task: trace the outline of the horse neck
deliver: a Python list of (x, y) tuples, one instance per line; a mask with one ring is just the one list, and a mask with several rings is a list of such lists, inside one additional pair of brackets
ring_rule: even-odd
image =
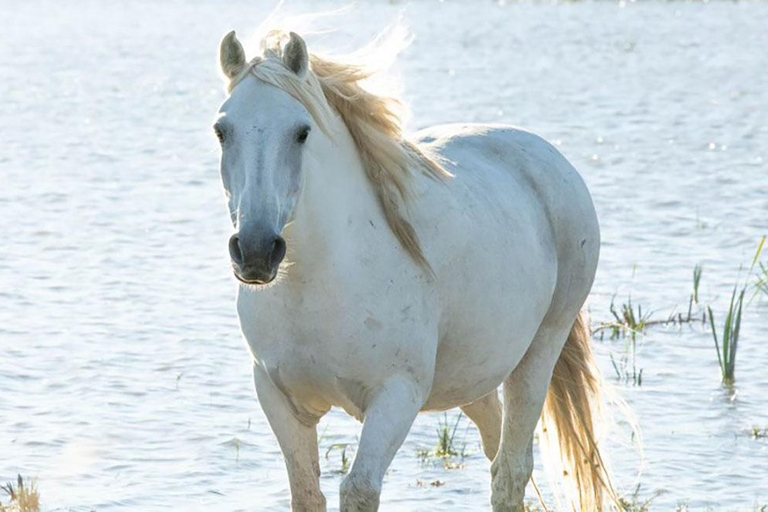
[(319, 130), (314, 134), (318, 138), (305, 156), (304, 170), (305, 182), (294, 221), (285, 232), (289, 250), (289, 259), (294, 264), (287, 274), (298, 276), (302, 282), (306, 282), (308, 277), (316, 275), (327, 278), (333, 267), (343, 272), (354, 259), (355, 250), (359, 250), (358, 235), (373, 221), (378, 222), (379, 217), (383, 218), (368, 180), (357, 148), (346, 126), (337, 115), (332, 126), (333, 140)]

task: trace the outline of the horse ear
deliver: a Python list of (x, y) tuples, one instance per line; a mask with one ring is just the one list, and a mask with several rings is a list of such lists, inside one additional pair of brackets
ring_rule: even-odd
[(290, 39), (284, 48), (283, 57), (283, 61), (287, 68), (293, 71), (300, 79), (304, 79), (307, 74), (309, 66), (309, 58), (305, 42), (300, 36), (293, 32), (290, 32)]
[(244, 50), (242, 45), (237, 38), (234, 30), (226, 34), (222, 40), (220, 46), (220, 63), (222, 72), (227, 78), (231, 80), (241, 72), (246, 64), (246, 59)]

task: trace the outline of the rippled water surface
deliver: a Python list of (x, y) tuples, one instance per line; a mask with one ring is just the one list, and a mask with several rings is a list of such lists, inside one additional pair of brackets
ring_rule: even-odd
[[(249, 360), (237, 326), (226, 248), (229, 231), (217, 168), (217, 148), (209, 126), (224, 94), (215, 64), (218, 40), (230, 27), (248, 34), (269, 11), (266, 3), (198, 1), (62, 2), (32, 0), (0, 3), (0, 127), (0, 481), (21, 473), (38, 477), (46, 509), (85, 511), (141, 510), (285, 510), (290, 502), (280, 450), (253, 395)], [(554, 141), (584, 175), (594, 195), (603, 230), (603, 257), (590, 305), (594, 321), (608, 320), (611, 296), (641, 304), (658, 319), (687, 304), (694, 264), (704, 265), (701, 296), (721, 317), (741, 263), (748, 263), (768, 224), (768, 3), (511, 5), (425, 1), (408, 5), (404, 15), (417, 37), (397, 67), (413, 114), (412, 128), (448, 121), (493, 121), (522, 125)], [(639, 343), (636, 366), (643, 369), (641, 387), (617, 381), (608, 353), (620, 360), (625, 341), (596, 340), (605, 373), (628, 399), (644, 431), (646, 461), (639, 494), (664, 511), (686, 502), (692, 510), (745, 510), (768, 503), (768, 440), (749, 435), (752, 426), (768, 427), (768, 306), (756, 299), (744, 312), (735, 397), (722, 389), (710, 333), (702, 325), (652, 329)], [(468, 452), (462, 470), (420, 464), (416, 450), (434, 447), (439, 415), (420, 416), (386, 477), (382, 510), (487, 510), (490, 478), (475, 429), (462, 419), (457, 436)], [(404, 8), (399, 3), (369, 2), (345, 18), (333, 41), (350, 46), (367, 38)], [(335, 443), (355, 443), (359, 426), (336, 410), (321, 422), (321, 456)], [(333, 450), (323, 459), (323, 487), (332, 508), (337, 507), (341, 451)], [(613, 458), (620, 482), (631, 489), (639, 462), (628, 447), (615, 446)], [(292, 3), (292, 10), (326, 9), (335, 3)]]

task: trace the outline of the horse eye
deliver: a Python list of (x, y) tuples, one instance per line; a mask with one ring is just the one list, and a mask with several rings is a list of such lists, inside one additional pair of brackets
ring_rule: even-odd
[(223, 143), (225, 140), (225, 135), (223, 130), (217, 126), (218, 127), (214, 127), (214, 129), (216, 136), (220, 143)]
[(308, 137), (310, 129), (305, 127), (301, 129), (298, 133), (297, 138), (297, 142), (301, 144), (305, 143)]

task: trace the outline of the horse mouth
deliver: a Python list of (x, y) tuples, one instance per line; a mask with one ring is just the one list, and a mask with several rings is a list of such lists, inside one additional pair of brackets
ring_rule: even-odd
[(248, 277), (241, 275), (238, 271), (233, 269), (233, 273), (236, 279), (240, 282), (247, 285), (256, 286), (261, 286), (269, 284), (275, 279), (276, 275), (272, 275), (266, 278), (262, 277)]

